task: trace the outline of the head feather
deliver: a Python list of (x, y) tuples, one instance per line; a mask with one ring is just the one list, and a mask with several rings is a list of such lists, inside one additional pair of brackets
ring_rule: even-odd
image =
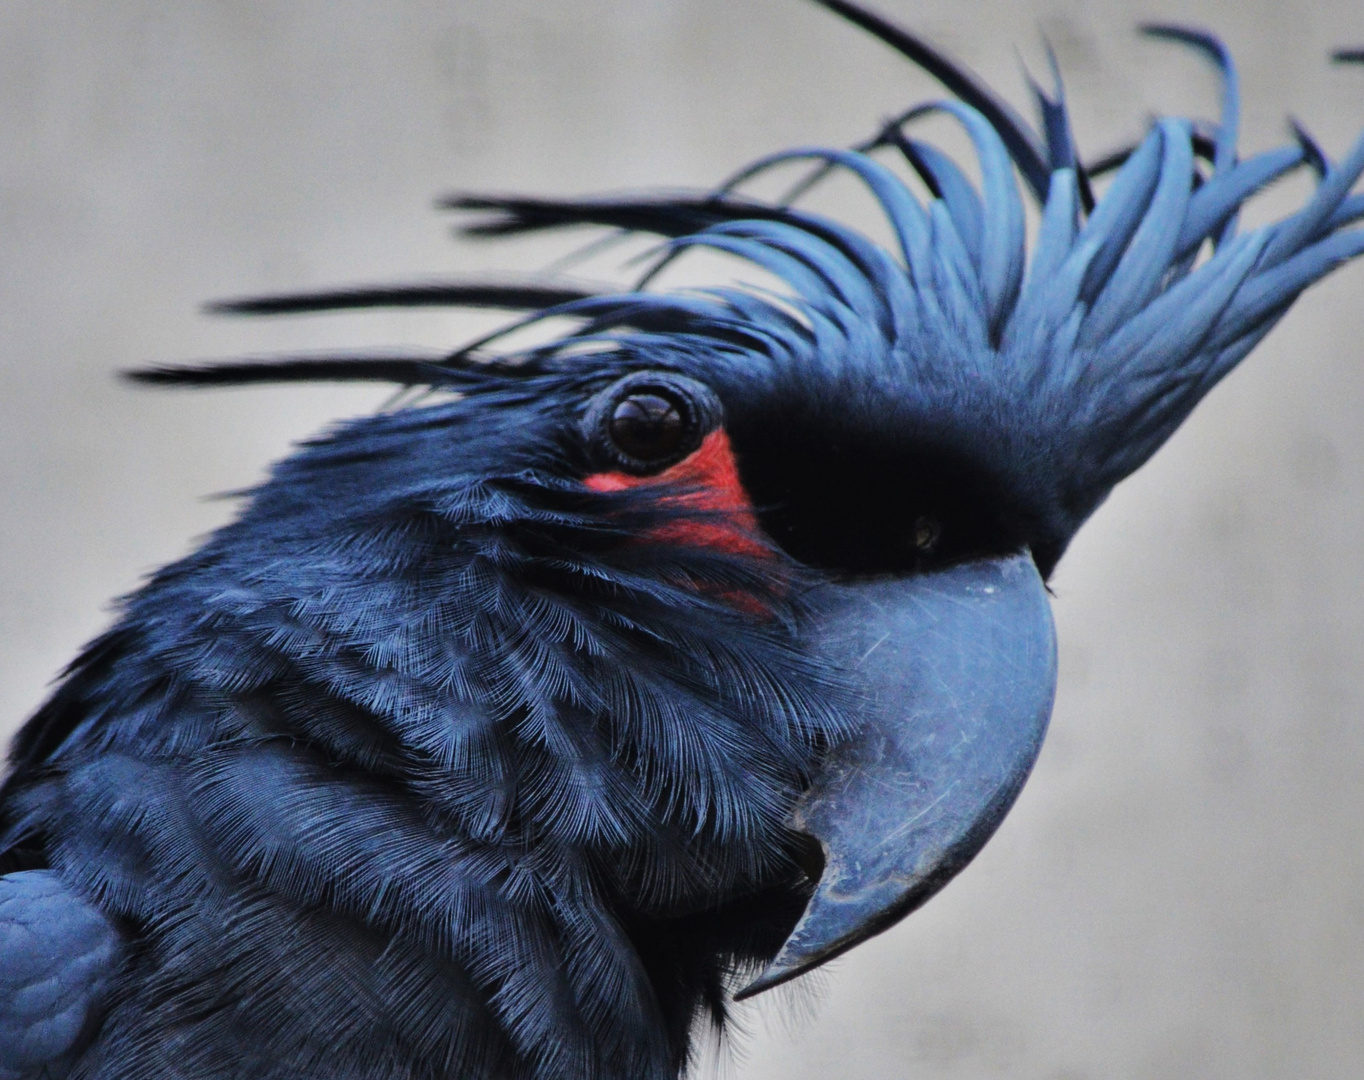
[[(1147, 34), (1191, 47), (1212, 61), (1223, 83), (1221, 120), (1208, 131), (1183, 118), (1159, 118), (1139, 144), (1085, 168), (1077, 155), (1059, 74), (1050, 95), (1033, 86), (1043, 120), (1040, 134), (972, 73), (916, 36), (847, 0), (816, 1), (873, 34), (934, 76), (960, 99), (918, 104), (854, 149), (807, 147), (761, 157), (711, 192), (561, 200), (484, 196), (451, 197), (445, 205), (485, 213), (470, 232), (507, 235), (584, 223), (665, 236), (664, 262), (699, 247), (738, 256), (781, 280), (788, 293), (779, 297), (758, 288), (604, 293), (573, 284), (400, 286), (237, 301), (220, 307), (250, 313), (400, 304), (491, 304), (529, 309), (516, 323), (446, 357), (316, 357), (152, 370), (135, 377), (161, 383), (215, 384), (312, 379), (378, 379), (413, 384), (466, 386), (586, 363), (604, 351), (677, 368), (731, 387), (789, 377), (824, 380), (863, 400), (874, 387), (900, 417), (987, 456), (1034, 488), (1062, 545), (1112, 488), (1153, 454), (1209, 390), (1267, 334), (1306, 287), (1364, 250), (1364, 196), (1350, 193), (1364, 166), (1364, 137), (1337, 163), (1301, 134), (1293, 145), (1239, 158), (1239, 76), (1226, 46), (1205, 31), (1163, 24), (1144, 27)], [(815, 163), (798, 193), (834, 170), (850, 174), (870, 191), (892, 228), (893, 252), (820, 214), (737, 194), (754, 177), (795, 161)], [(1306, 164), (1319, 171), (1317, 188), (1298, 213), (1248, 232), (1238, 230), (1238, 210), (1263, 187)], [(910, 123), (936, 111), (959, 122), (975, 149), (981, 185), (944, 150), (907, 134)], [(498, 356), (495, 346), (508, 330), (562, 315), (579, 320), (576, 330), (532, 351)], [(897, 151), (924, 181), (925, 201), (877, 154)], [(1028, 251), (1023, 198), (1039, 206), (1042, 224)], [(1088, 177), (1117, 170), (1097, 199)]]

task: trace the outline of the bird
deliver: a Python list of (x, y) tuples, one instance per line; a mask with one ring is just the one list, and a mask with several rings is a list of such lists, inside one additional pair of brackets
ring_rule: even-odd
[[(466, 196), (455, 201), (482, 234), (507, 235), (588, 223), (663, 238), (662, 253), (636, 290), (606, 293), (559, 282), (393, 286), (245, 299), (222, 309), (263, 314), (387, 305), (472, 304), (526, 312), (517, 327), (568, 318), (576, 328), (530, 348), (499, 350), (502, 333), (445, 354), (342, 355), (147, 369), (140, 380), (169, 386), (373, 380), (414, 392), (299, 449), (250, 495), (239, 518), (125, 600), (114, 626), (83, 652), (14, 742), (0, 810), (0, 1076), (673, 1076), (685, 1068), (697, 1021), (724, 1024), (730, 995), (761, 993), (862, 942), (923, 903), (970, 860), (1008, 811), (1041, 746), (1055, 685), (1055, 649), (1045, 584), (1075, 533), (1119, 481), (1140, 467), (1310, 284), (1361, 251), (1363, 142), (1335, 163), (1303, 133), (1288, 147), (1238, 159), (1236, 69), (1216, 38), (1181, 27), (1150, 28), (1214, 61), (1227, 94), (1217, 126), (1160, 118), (1140, 143), (1099, 162), (1080, 162), (1060, 88), (1036, 91), (1040, 133), (959, 64), (857, 3), (819, 1), (936, 76), (956, 98), (911, 108), (852, 149), (804, 148), (765, 157), (711, 193), (572, 199)], [(889, 248), (788, 198), (767, 202), (742, 193), (753, 177), (805, 163), (804, 188), (839, 170), (865, 184), (890, 223)], [(654, 291), (655, 271), (699, 248), (738, 256), (780, 285)], [(1300, 211), (1281, 221), (1241, 231), (1237, 212), (1262, 186), (1300, 169), (1319, 181)], [(981, 182), (912, 129), (927, 114), (959, 123), (976, 152)], [(1036, 240), (1026, 243), (1024, 198), (1041, 209)]]

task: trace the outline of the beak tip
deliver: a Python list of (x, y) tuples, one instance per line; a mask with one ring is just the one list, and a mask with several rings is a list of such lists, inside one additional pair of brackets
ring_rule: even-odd
[(770, 978), (770, 966), (757, 978), (732, 995), (732, 1001), (737, 1002), (742, 1002), (767, 990), (779, 985), (779, 981), (775, 981)]
[(784, 964), (780, 956), (767, 966), (758, 977), (733, 994), (733, 1000), (737, 1002), (743, 1001), (774, 988), (803, 974), (817, 964), (805, 963), (793, 965)]

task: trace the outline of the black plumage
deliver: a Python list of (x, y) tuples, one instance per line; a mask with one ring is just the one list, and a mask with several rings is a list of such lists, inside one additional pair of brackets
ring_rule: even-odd
[[(933, 67), (968, 104), (940, 106), (964, 124), (981, 157), (981, 192), (948, 157), (892, 128), (867, 148), (899, 151), (929, 186), (927, 210), (869, 153), (815, 150), (765, 160), (758, 169), (801, 158), (851, 171), (869, 186), (893, 223), (897, 252), (805, 210), (720, 195), (594, 200), (463, 199), (459, 206), (492, 213), (476, 229), (508, 233), (582, 222), (671, 237), (670, 257), (698, 245), (740, 255), (784, 281), (787, 297), (752, 290), (604, 295), (571, 287), (400, 286), (230, 303), (244, 313), (442, 301), (549, 309), (580, 327), (547, 345), (498, 357), (491, 339), (447, 356), (338, 357), (150, 371), (147, 381), (206, 383), (360, 378), (459, 393), (348, 423), (281, 463), (234, 523), (140, 589), (16, 740), (3, 801), (7, 869), (50, 873), (117, 925), (125, 954), (77, 1075), (672, 1075), (683, 1065), (697, 1014), (723, 1019), (727, 989), (776, 954), (812, 892), (808, 859), (786, 816), (824, 757), (855, 731), (858, 703), (838, 671), (804, 649), (807, 591), (830, 578), (916, 573), (1029, 548), (1044, 577), (1108, 490), (1150, 456), (1197, 402), (1275, 323), (1303, 287), (1361, 249), (1353, 184), (1364, 149), (1333, 165), (1300, 215), (1238, 237), (1235, 212), (1254, 190), (1312, 157), (1300, 145), (1236, 163), (1232, 109), (1209, 145), (1186, 122), (1161, 121), (1094, 205), (1059, 102), (1044, 98), (1044, 138), (917, 40), (846, 4), (827, 3)], [(593, 487), (588, 478), (631, 470), (601, 455), (592, 404), (637, 372), (702, 385), (730, 442), (761, 531), (698, 499), (701, 487)], [(1022, 207), (1012, 169), (1046, 207), (1026, 277)], [(736, 539), (694, 544), (697, 520)], [(1212, 173), (1200, 177), (1194, 156), (1211, 145)]]

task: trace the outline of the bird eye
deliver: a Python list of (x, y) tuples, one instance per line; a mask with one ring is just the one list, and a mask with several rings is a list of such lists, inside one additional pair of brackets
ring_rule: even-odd
[(912, 535), (912, 541), (915, 548), (920, 554), (929, 554), (935, 549), (941, 536), (941, 524), (937, 519), (921, 515), (914, 523)]
[(612, 412), (608, 425), (610, 437), (617, 447), (633, 458), (648, 461), (672, 457), (685, 438), (686, 426), (682, 406), (670, 395), (658, 390), (647, 390), (631, 394), (618, 402)]
[(590, 403), (583, 422), (588, 443), (599, 463), (637, 475), (651, 475), (681, 460), (698, 448), (705, 435), (720, 424), (720, 404), (708, 387), (687, 377), (665, 372), (640, 372), (625, 377), (597, 395)]

